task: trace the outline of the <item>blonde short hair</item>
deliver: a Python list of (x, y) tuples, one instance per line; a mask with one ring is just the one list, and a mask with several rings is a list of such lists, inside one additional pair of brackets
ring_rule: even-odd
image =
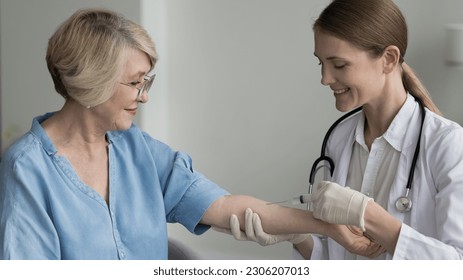
[(61, 24), (49, 40), (46, 56), (47, 65), (55, 86), (56, 91), (66, 99), (71, 98), (87, 107), (92, 107), (107, 101), (113, 94), (119, 78), (129, 50), (134, 49), (140, 50), (146, 54), (150, 60), (152, 70), (157, 60), (157, 55), (154, 44), (147, 32), (141, 26), (119, 14), (108, 10), (98, 9), (83, 9), (77, 11), (68, 19)]

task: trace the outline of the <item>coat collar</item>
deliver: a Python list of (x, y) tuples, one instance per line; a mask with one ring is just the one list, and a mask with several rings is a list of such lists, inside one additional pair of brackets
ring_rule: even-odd
[[(404, 133), (409, 130), (410, 125), (412, 121), (415, 110), (419, 109), (417, 102), (415, 102), (415, 98), (410, 94), (407, 94), (407, 98), (405, 102), (397, 114), (394, 118), (386, 132), (381, 136), (395, 149), (400, 152), (401, 152), (414, 142), (410, 141), (404, 138)], [(364, 135), (365, 121), (365, 116), (363, 110), (359, 116), (359, 120), (356, 128), (354, 138), (358, 143), (364, 147), (366, 147)]]

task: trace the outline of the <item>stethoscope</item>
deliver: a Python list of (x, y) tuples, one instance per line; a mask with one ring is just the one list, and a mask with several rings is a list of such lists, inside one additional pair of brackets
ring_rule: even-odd
[[(335, 167), (334, 161), (329, 157), (325, 155), (326, 147), (329, 138), (334, 129), (343, 121), (353, 115), (362, 110), (362, 106), (347, 113), (334, 122), (329, 129), (326, 134), (323, 141), (321, 150), (321, 154), (319, 158), (315, 160), (312, 166), (309, 179), (309, 183), (308, 194), (311, 195), (313, 191), (313, 187), (315, 179), (316, 174), (320, 168), (327, 167), (330, 172), (330, 176), (333, 176), (334, 171)], [(412, 207), (412, 202), (409, 196), (411, 188), (420, 147), (421, 138), (425, 116), (425, 109), (421, 101), (416, 98), (416, 100), (419, 104), (421, 112), (421, 124), (420, 128), (419, 135), (412, 162), (406, 187), (406, 191), (404, 196), (399, 197), (396, 201), (395, 205), (397, 210), (402, 213), (409, 212)], [(322, 162), (328, 162), (328, 167), (324, 164), (320, 166), (318, 165)], [(308, 209), (310, 210), (311, 203), (308, 203)]]

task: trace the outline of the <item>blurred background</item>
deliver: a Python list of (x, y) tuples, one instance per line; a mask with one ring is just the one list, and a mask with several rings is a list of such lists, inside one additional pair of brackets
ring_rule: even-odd
[[(150, 102), (143, 106), (135, 122), (154, 137), (191, 155), (196, 169), (232, 193), (252, 195), (270, 201), (277, 201), (307, 192), (309, 169), (319, 153), (323, 137), (330, 124), (341, 115), (334, 107), (334, 99), (330, 90), (320, 84), (320, 68), (313, 54), (312, 23), (329, 0), (85, 0), (0, 0), (0, 48), (1, 146), (3, 150), (20, 135), (29, 130), (33, 117), (62, 108), (63, 100), (55, 91), (45, 63), (45, 54), (48, 39), (59, 25), (77, 9), (87, 7), (106, 7), (122, 13), (142, 25), (148, 30), (156, 44), (160, 59), (156, 67), (156, 81), (150, 92)], [(463, 23), (463, 0), (395, 0), (407, 19), (409, 27), (409, 45), (405, 59), (421, 78), (435, 102), (447, 118), (463, 124), (463, 69), (446, 65), (445, 29), (448, 24)], [(291, 247), (288, 243), (267, 247), (248, 242), (237, 242), (230, 236), (210, 231), (201, 236), (194, 236), (179, 225), (169, 225), (169, 236), (180, 239), (208, 259), (291, 259)]]

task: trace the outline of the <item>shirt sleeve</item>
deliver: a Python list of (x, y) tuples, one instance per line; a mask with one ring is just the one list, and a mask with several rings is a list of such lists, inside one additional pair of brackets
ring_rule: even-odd
[(172, 223), (177, 222), (185, 226), (191, 232), (197, 234), (201, 234), (211, 227), (199, 223), (204, 214), (214, 201), (220, 197), (229, 193), (193, 169), (191, 157), (182, 152), (176, 152), (173, 165), (165, 190), (164, 198), (167, 216), (167, 221)]
[(455, 247), (444, 243), (436, 239), (425, 236), (415, 230), (406, 224), (402, 224), (402, 227), (393, 257), (393, 260), (414, 260), (433, 259), (437, 260), (452, 259), (461, 259), (463, 256)]

